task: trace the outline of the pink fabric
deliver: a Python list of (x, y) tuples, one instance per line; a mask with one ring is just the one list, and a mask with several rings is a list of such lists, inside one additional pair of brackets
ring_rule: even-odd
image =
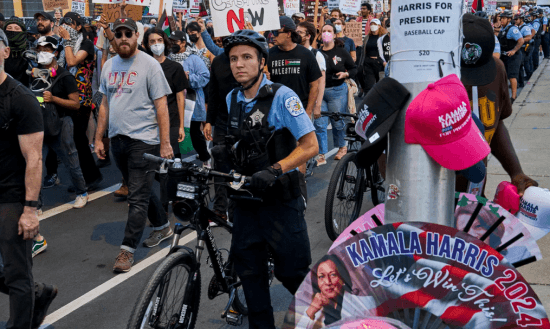
[(512, 183), (506, 181), (502, 181), (497, 187), (496, 193), (494, 198), (494, 202), (498, 204), (511, 213), (515, 214), (519, 211), (520, 199), (517, 189)]
[(490, 147), (472, 119), (469, 99), (466, 90), (457, 76), (452, 74), (430, 85), (411, 102), (406, 112), (405, 129), (405, 142), (411, 144), (420, 144), (429, 155), (437, 162), (444, 167), (453, 170), (462, 170), (470, 167), (482, 160), (490, 153)]

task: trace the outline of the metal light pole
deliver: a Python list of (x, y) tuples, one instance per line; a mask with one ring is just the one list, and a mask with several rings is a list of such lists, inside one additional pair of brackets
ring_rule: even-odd
[[(461, 15), (464, 11), (464, 1), (458, 0), (443, 1), (439, 0), (426, 0), (421, 4), (413, 0), (396, 0), (392, 5), (391, 28), (392, 56), (390, 64), (390, 75), (405, 86), (411, 94), (410, 101), (400, 113), (390, 133), (387, 162), (386, 183), (385, 223), (416, 221), (435, 223), (454, 227), (454, 217), (455, 172), (442, 167), (425, 152), (420, 144), (405, 144), (404, 133), (406, 111), (410, 102), (431, 83), (438, 80), (442, 77), (453, 73), (460, 76), (460, 53), (462, 36), (461, 25)], [(437, 17), (438, 22), (432, 21)], [(441, 17), (448, 17), (442, 21)]]

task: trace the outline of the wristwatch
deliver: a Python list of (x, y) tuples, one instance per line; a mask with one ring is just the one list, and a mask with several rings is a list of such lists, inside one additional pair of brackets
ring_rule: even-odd
[(278, 163), (276, 163), (272, 165), (273, 168), (277, 170), (282, 170), (281, 165)]
[(26, 200), (24, 203), (24, 206), (27, 207), (37, 208), (38, 206), (38, 201), (30, 201)]

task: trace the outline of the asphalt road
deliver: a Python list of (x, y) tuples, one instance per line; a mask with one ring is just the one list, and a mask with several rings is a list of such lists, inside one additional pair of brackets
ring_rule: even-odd
[[(84, 209), (70, 209), (41, 221), (40, 230), (48, 242), (48, 249), (34, 258), (34, 271), (35, 281), (58, 285), (59, 294), (50, 307), (49, 314), (42, 328), (71, 329), (89, 328), (100, 329), (125, 328), (134, 305), (147, 280), (161, 261), (152, 262), (156, 253), (170, 244), (165, 240), (160, 246), (150, 249), (141, 246), (135, 253), (136, 264), (130, 273), (117, 275), (111, 271), (122, 240), (128, 209), (126, 202), (115, 198), (111, 192), (106, 195), (92, 201)], [(314, 263), (327, 253), (331, 243), (326, 233), (324, 223), (324, 209), (327, 187), (336, 162), (331, 155), (326, 166), (315, 168), (313, 177), (308, 178), (308, 191), (309, 197), (306, 218)], [(230, 328), (220, 316), (228, 299), (227, 294), (210, 301), (206, 295), (207, 287), (214, 271), (206, 264), (206, 256), (203, 256), (201, 271), (202, 277), (202, 292), (197, 328)], [(70, 180), (62, 165), (59, 169), (62, 184), (44, 191), (45, 215), (51, 209), (62, 209), (66, 203), (73, 201), (75, 196), (66, 191)], [(272, 300), (277, 326), (281, 325), (292, 296), (278, 281), (274, 281), (271, 287)], [(120, 182), (120, 175), (113, 161), (111, 166), (101, 169), (104, 177), (99, 189), (109, 189)], [(221, 228), (213, 228), (218, 248), (229, 248), (231, 236)], [(0, 294), (0, 328), (4, 327), (9, 315), (9, 301), (7, 296)], [(367, 195), (363, 207), (363, 212), (372, 207)], [(151, 229), (147, 227), (142, 239), (147, 237)], [(332, 149), (332, 137), (329, 135), (329, 150)], [(177, 221), (171, 214), (172, 225)], [(194, 240), (186, 245), (193, 248)], [(242, 327), (247, 328), (246, 317)]]

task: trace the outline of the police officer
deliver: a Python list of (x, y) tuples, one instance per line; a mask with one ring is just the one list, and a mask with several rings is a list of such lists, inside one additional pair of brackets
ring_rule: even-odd
[(542, 20), (542, 15), (543, 11), (542, 9), (538, 9), (533, 12), (533, 16), (535, 18), (532, 23), (532, 28), (536, 30), (534, 49), (532, 53), (533, 67), (534, 72), (538, 68), (539, 64), (539, 56), (541, 41), (543, 34), (545, 34), (544, 27)]
[(549, 12), (548, 6), (544, 11), (544, 15), (542, 16), (543, 32), (544, 32), (542, 36), (541, 43), (544, 56), (545, 60), (550, 58), (550, 37), (548, 21), (548, 10)]
[(524, 40), (517, 26), (511, 23), (513, 15), (511, 10), (505, 10), (500, 16), (502, 27), (499, 33), (498, 37), (501, 47), (501, 58), (505, 65), (507, 74), (510, 81), (512, 93), (511, 100), (513, 104), (517, 96), (517, 80), (519, 75), (520, 65), (522, 61), (522, 55), (519, 50), (524, 43)]
[(283, 85), (271, 83), (262, 72), (268, 58), (268, 46), (265, 38), (252, 30), (239, 30), (224, 40), (224, 51), (229, 57), (232, 74), (241, 86), (229, 93), (226, 99), (229, 111), (227, 149), (233, 141), (239, 141), (239, 149), (244, 150), (246, 161), (239, 161), (233, 156), (234, 166), (244, 174), (252, 176), (251, 189), (255, 196), (261, 193), (264, 202), (236, 200), (231, 251), (237, 273), (241, 279), (249, 311), (250, 328), (275, 328), (269, 290), (267, 262), (267, 249), (271, 250), (274, 260), (274, 275), (291, 294), (295, 293), (309, 270), (311, 254), (305, 219), (305, 179), (297, 168), (319, 152), (313, 125), (296, 93)]
[(524, 39), (524, 43), (521, 48), (522, 58), (522, 64), (520, 65), (520, 69), (518, 81), (520, 87), (524, 87), (524, 72), (525, 74), (525, 79), (528, 80), (533, 72), (531, 67), (529, 66), (530, 62), (530, 53), (534, 46), (534, 40), (531, 39), (535, 36), (535, 30), (528, 25), (524, 23), (524, 14), (516, 14), (514, 17), (515, 24), (520, 31)]

